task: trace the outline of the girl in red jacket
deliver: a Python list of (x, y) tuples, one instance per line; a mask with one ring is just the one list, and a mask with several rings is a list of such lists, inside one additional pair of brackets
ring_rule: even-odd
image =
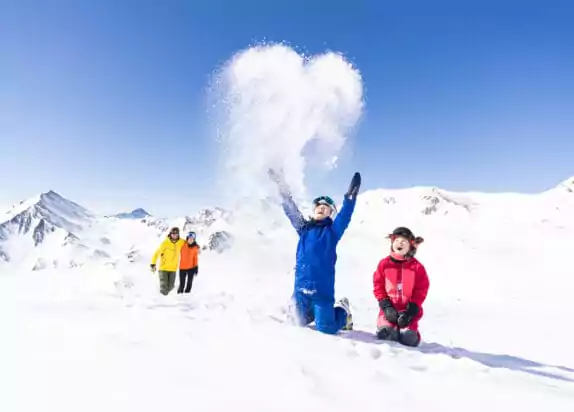
[(422, 337), (418, 330), (418, 323), (423, 315), (422, 304), (426, 298), (429, 287), (429, 280), (425, 268), (414, 256), (418, 247), (424, 240), (420, 237), (415, 237), (410, 229), (403, 227), (398, 227), (389, 236), (391, 240), (391, 254), (380, 261), (373, 276), (374, 294), (379, 304), (380, 310), (377, 323), (377, 335), (378, 339), (397, 341), (408, 346), (418, 346)]

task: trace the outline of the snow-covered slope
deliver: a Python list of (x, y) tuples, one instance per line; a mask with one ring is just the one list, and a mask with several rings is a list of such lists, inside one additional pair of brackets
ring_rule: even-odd
[[(568, 330), (572, 315), (571, 302), (574, 274), (567, 260), (574, 244), (574, 193), (553, 190), (534, 195), (510, 194), (454, 193), (435, 188), (367, 191), (360, 196), (354, 218), (339, 247), (337, 296), (349, 296), (354, 314), (355, 332), (341, 336), (328, 336), (283, 322), (293, 280), (292, 267), (297, 237), (274, 201), (233, 213), (218, 208), (174, 221), (151, 218), (139, 220), (105, 219), (82, 227), (82, 243), (94, 245), (106, 238), (113, 264), (24, 273), (0, 266), (0, 323), (4, 326), (0, 358), (0, 410), (19, 412), (39, 409), (65, 411), (131, 410), (140, 412), (164, 409), (279, 411), (470, 411), (538, 410), (574, 411), (574, 355)], [(430, 272), (431, 288), (421, 325), (424, 342), (419, 349), (411, 349), (372, 340), (378, 306), (372, 295), (371, 276), (379, 259), (388, 252), (387, 233), (397, 225), (407, 225), (426, 239), (417, 256)], [(190, 296), (159, 296), (157, 278), (148, 270), (150, 255), (171, 225), (200, 233), (200, 243), (216, 232), (229, 233), (236, 240), (222, 253), (201, 253), (200, 272)]]
[(556, 188), (556, 189), (568, 192), (569, 193), (574, 193), (574, 176), (568, 179), (567, 179), (559, 184)]

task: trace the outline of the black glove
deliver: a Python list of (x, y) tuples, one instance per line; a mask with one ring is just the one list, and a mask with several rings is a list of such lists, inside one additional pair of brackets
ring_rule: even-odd
[(156, 271), (156, 266), (155, 264), (151, 264), (150, 267), (151, 271), (154, 272)]
[(392, 304), (392, 303), (389, 298), (386, 298), (379, 301), (379, 306), (383, 312), (387, 321), (390, 323), (395, 324), (397, 323), (398, 315), (398, 313)]
[(358, 194), (361, 183), (361, 177), (360, 173), (356, 172), (353, 177), (348, 190), (346, 194), (346, 196), (352, 199), (356, 198)]
[(406, 311), (401, 312), (398, 317), (397, 324), (400, 328), (404, 328), (409, 325), (419, 312), (419, 307), (414, 303), (410, 302), (408, 303)]

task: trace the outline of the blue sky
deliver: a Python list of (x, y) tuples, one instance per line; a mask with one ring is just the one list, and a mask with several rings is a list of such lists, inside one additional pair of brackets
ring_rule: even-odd
[(237, 51), (259, 41), (285, 41), (307, 53), (319, 53), (328, 49), (343, 52), (361, 71), (366, 87), (366, 112), (357, 134), (350, 140), (338, 170), (308, 183), (319, 194), (342, 195), (354, 170), (362, 171), (364, 188), (434, 185), (452, 190), (539, 192), (574, 174), (574, 8), (568, 1), (432, 1), (391, 2), (387, 1), (202, 1), (102, 0), (97, 2), (8, 0), (0, 4), (0, 206), (51, 189), (104, 213), (143, 206), (155, 214), (181, 214), (218, 200), (215, 184), (218, 151), (208, 128), (204, 94), (210, 74)]

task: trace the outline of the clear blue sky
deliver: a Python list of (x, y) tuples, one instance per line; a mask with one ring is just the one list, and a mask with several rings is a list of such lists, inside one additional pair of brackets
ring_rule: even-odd
[(330, 49), (343, 52), (362, 72), (366, 89), (367, 112), (337, 171), (310, 185), (317, 193), (342, 194), (354, 170), (363, 172), (364, 188), (433, 185), (452, 190), (539, 192), (574, 174), (574, 3), (566, 1), (360, 1), (285, 1), (227, 0), (191, 1), (119, 0), (79, 1), (2, 0), (0, 8), (0, 206), (49, 189), (103, 212), (142, 206), (157, 214), (181, 214), (218, 198), (213, 187), (218, 153), (206, 125), (205, 88), (211, 72), (237, 51), (258, 41), (285, 41), (310, 54)]

